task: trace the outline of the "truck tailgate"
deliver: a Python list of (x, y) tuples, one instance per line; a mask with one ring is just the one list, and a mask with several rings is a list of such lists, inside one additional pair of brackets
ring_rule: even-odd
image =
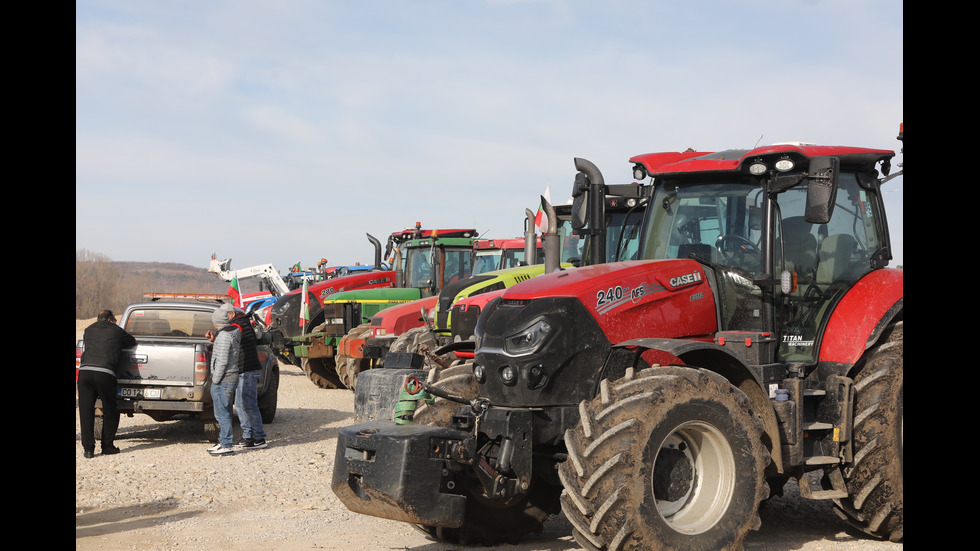
[(123, 359), (117, 370), (117, 377), (120, 385), (132, 385), (193, 386), (195, 382), (195, 361), (200, 345), (206, 344), (210, 349), (210, 343), (196, 339), (145, 339), (137, 339), (137, 348), (125, 350)]

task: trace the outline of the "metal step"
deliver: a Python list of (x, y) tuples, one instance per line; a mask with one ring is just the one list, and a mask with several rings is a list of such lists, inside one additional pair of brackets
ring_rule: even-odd
[[(824, 479), (830, 482), (831, 489), (823, 489), (821, 485), (814, 489), (805, 474), (800, 476), (797, 480), (801, 496), (808, 499), (825, 499), (846, 498), (848, 494), (840, 469), (835, 467), (825, 469), (824, 475)], [(830, 461), (835, 464), (840, 462), (837, 458), (829, 457), (813, 457), (807, 459), (807, 464), (827, 464), (825, 463), (817, 463), (817, 461)]]

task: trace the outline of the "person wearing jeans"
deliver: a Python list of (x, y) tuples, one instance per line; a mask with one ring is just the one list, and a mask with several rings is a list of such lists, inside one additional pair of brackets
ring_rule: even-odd
[(266, 436), (257, 400), (257, 390), (261, 375), (261, 370), (240, 372), (236, 398), (237, 411), (242, 430), (242, 442), (236, 445), (247, 450), (252, 449), (259, 449), (267, 447)]
[(259, 359), (257, 338), (249, 316), (243, 311), (229, 304), (225, 304), (220, 309), (228, 315), (230, 325), (237, 326), (241, 334), (239, 364), (239, 382), (236, 394), (235, 404), (242, 430), (242, 441), (235, 446), (247, 450), (267, 448), (266, 436), (260, 411), (258, 405), (258, 386), (260, 382), (262, 365)]
[(213, 345), (210, 369), (211, 393), (215, 417), (220, 427), (218, 444), (206, 450), (213, 455), (233, 454), (233, 427), (232, 423), (233, 406), (238, 383), (238, 360), (240, 352), (241, 332), (236, 325), (229, 324), (227, 314), (219, 309), (212, 314), (212, 322), (218, 333), (208, 332), (208, 338), (213, 338)]

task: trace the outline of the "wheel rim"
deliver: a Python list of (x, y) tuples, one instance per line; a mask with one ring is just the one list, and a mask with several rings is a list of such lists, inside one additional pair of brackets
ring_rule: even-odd
[(715, 525), (727, 511), (736, 482), (736, 473), (734, 457), (730, 444), (721, 431), (709, 424), (699, 421), (692, 421), (679, 426), (667, 436), (659, 448), (650, 479), (651, 488), (661, 517), (676, 531), (687, 534), (695, 534), (703, 532)]

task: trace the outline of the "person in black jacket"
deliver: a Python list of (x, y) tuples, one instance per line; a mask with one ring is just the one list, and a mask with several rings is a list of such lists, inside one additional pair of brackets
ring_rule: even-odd
[(258, 386), (261, 375), (261, 364), (258, 356), (257, 339), (249, 316), (243, 311), (225, 303), (222, 308), (228, 315), (230, 323), (238, 326), (241, 331), (241, 353), (239, 357), (239, 382), (236, 393), (235, 405), (242, 431), (242, 441), (235, 446), (247, 450), (267, 448), (266, 436), (258, 404)]
[(117, 386), (116, 371), (123, 349), (135, 347), (137, 343), (134, 337), (116, 325), (116, 319), (111, 310), (105, 309), (98, 314), (97, 321), (84, 330), (84, 348), (80, 362), (77, 384), (81, 439), (85, 459), (94, 457), (95, 440), (94, 427), (96, 398), (101, 399), (102, 403), (103, 421), (101, 445), (103, 455), (120, 453), (118, 448), (113, 445), (120, 418), (116, 402)]

